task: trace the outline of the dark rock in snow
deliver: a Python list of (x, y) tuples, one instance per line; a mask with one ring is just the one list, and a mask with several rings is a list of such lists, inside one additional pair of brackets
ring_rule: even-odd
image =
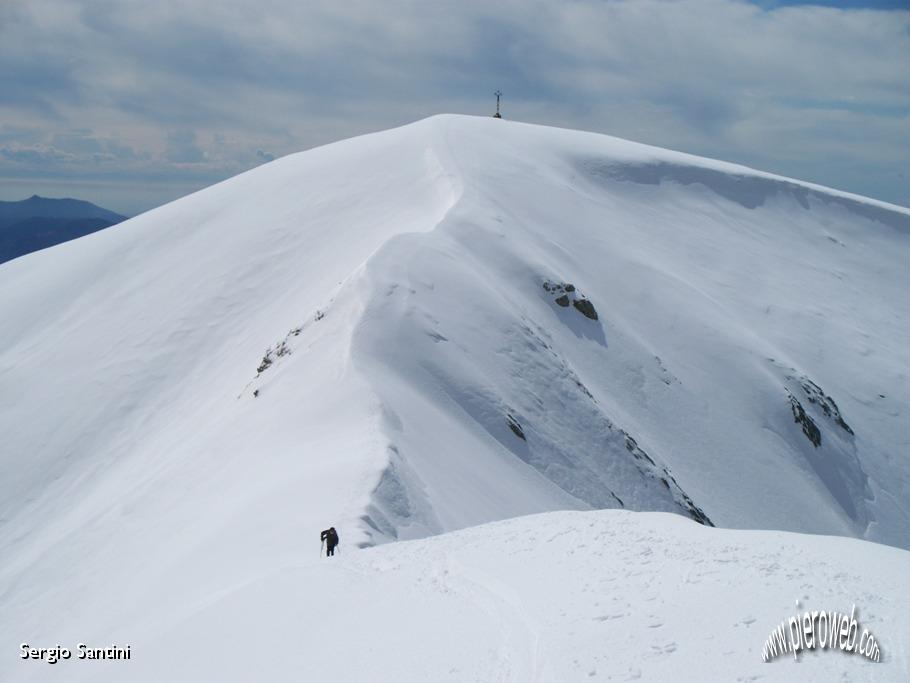
[(805, 411), (802, 405), (794, 396), (790, 395), (790, 402), (795, 422), (801, 425), (803, 432), (813, 445), (817, 448), (821, 445), (821, 433), (818, 427), (814, 421)]
[(638, 446), (636, 440), (623, 430), (620, 430), (624, 437), (625, 447), (636, 459), (645, 460), (653, 466), (657, 465), (646, 452)]
[(854, 431), (843, 419), (839, 409), (833, 398), (825, 394), (819, 386), (807, 378), (803, 378), (800, 384), (810, 403), (818, 405), (822, 410), (825, 416), (834, 420), (837, 425), (850, 434), (854, 436)]
[[(817, 384), (804, 375), (787, 374), (785, 379), (797, 382), (810, 405), (817, 407), (821, 412), (821, 416), (816, 412), (815, 419), (823, 418), (830, 421), (851, 436), (855, 436), (854, 431), (843, 417), (838, 406), (832, 397), (828, 396)], [(820, 431), (817, 425), (806, 412), (804, 408), (788, 388), (788, 393), (793, 411), (795, 420), (803, 425), (803, 430), (817, 447), (821, 442)], [(801, 415), (806, 415), (806, 419), (812, 424), (805, 424)], [(814, 436), (818, 431), (818, 439)]]
[(683, 497), (688, 507), (687, 511), (693, 520), (705, 526), (715, 527), (715, 526), (708, 516), (704, 513), (702, 509), (695, 505), (687, 495), (683, 492)]
[(594, 320), (598, 320), (598, 315), (592, 303), (582, 295), (578, 293), (575, 286), (569, 283), (555, 283), (548, 281), (544, 281), (542, 285), (545, 291), (558, 295), (554, 302), (558, 305), (565, 308), (571, 304), (580, 312), (588, 318)]
[(598, 315), (593, 305), (588, 299), (577, 299), (572, 303), (576, 309), (588, 318), (594, 320), (598, 320)]
[(519, 438), (526, 441), (526, 437), (521, 426), (513, 416), (510, 413), (507, 417), (508, 425), (512, 432)]

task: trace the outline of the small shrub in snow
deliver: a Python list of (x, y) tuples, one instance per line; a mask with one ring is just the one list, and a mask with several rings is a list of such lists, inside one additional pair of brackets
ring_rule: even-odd
[(271, 347), (265, 353), (257, 369), (257, 373), (261, 373), (267, 369), (271, 366), (273, 362), (271, 357), (272, 353)]

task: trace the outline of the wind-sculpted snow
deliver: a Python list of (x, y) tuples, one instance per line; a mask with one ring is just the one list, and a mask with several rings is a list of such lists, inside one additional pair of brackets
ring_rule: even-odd
[(618, 180), (651, 185), (670, 183), (685, 185), (697, 184), (730, 201), (749, 209), (759, 208), (774, 197), (782, 195), (792, 197), (806, 210), (811, 210), (810, 200), (816, 204), (841, 207), (862, 218), (877, 221), (905, 234), (910, 234), (910, 214), (881, 205), (877, 202), (774, 176), (752, 172), (747, 169), (718, 168), (704, 165), (687, 165), (677, 162), (659, 161), (641, 164), (606, 162), (594, 159), (582, 161), (579, 165), (583, 173), (610, 183)]
[[(279, 600), (277, 585), (258, 584), (270, 572), (316, 554), (319, 529), (338, 527), (343, 553), (393, 540), (413, 539), (530, 513), (599, 508), (665, 511), (721, 527), (764, 528), (853, 536), (910, 548), (910, 431), (907, 427), (910, 300), (908, 210), (747, 169), (602, 136), (487, 119), (444, 116), (284, 158), (96, 234), (0, 265), (0, 612), (7, 641), (54, 644), (65, 639), (141, 642), (246, 586), (259, 585), (265, 605)], [(21, 679), (14, 649), (0, 660), (0, 679)], [(176, 657), (171, 678), (190, 677)], [(265, 637), (274, 631), (267, 621), (254, 626)]]
[[(887, 243), (906, 255), (907, 239), (884, 228), (905, 225), (906, 213), (766, 174), (589, 136), (574, 138), (534, 127), (493, 139), (496, 128), (459, 120), (448, 127), (479, 142), (450, 148), (447, 157), (465, 184), (459, 200), (434, 230), (392, 239), (371, 260), (366, 270), (369, 311), (355, 337), (354, 356), (382, 399), (400, 418), (387, 435), (398, 456), (409, 462), (422, 499), (435, 509), (444, 529), (479, 522), (479, 518), (442, 492), (450, 486), (452, 462), (460, 463), (461, 484), (510, 509), (526, 509), (490, 480), (489, 456), (518, 458), (576, 500), (573, 506), (676, 510), (701, 521), (864, 535), (907, 544), (907, 508), (891, 504), (904, 494), (908, 474), (890, 458), (908, 434), (892, 421), (889, 432), (845, 433), (839, 413), (818, 418), (818, 437), (825, 445), (814, 449), (792, 417), (788, 394), (800, 385), (763, 366), (772, 355), (818, 368), (818, 377), (850, 394), (872, 375), (891, 386), (890, 370), (907, 356), (875, 329), (895, 323), (887, 308), (905, 305), (885, 296), (859, 311), (862, 298), (907, 279), (893, 255), (868, 254), (868, 243)], [(591, 162), (578, 163), (583, 140), (587, 159), (598, 146), (614, 157), (607, 175)], [(881, 342), (886, 359), (864, 364), (854, 345)], [(869, 472), (883, 465), (901, 481), (869, 480)], [(394, 528), (382, 512), (387, 486), (376, 495), (376, 512)], [(813, 412), (827, 406), (798, 390)], [(626, 435), (639, 444), (644, 457), (625, 447)], [(882, 518), (895, 513), (892, 531), (883, 531)], [(825, 359), (855, 358), (850, 369)], [(581, 315), (574, 299), (585, 302), (592, 312)], [(837, 335), (817, 334), (826, 328), (845, 330)], [(647, 186), (632, 192), (628, 179)], [(878, 502), (874, 487), (889, 489)], [(407, 527), (408, 516), (391, 515)], [(530, 170), (529, 159), (546, 159)]]
[[(376, 312), (362, 324), (354, 352), (369, 374), (378, 368), (373, 384), (380, 396), (400, 416), (413, 416), (419, 401), (423, 428), (443, 422), (459, 424), (457, 431), (469, 432), (480, 444), (446, 456), (442, 472), (429, 454), (442, 448), (432, 433), (444, 434), (445, 426), (429, 432), (427, 440), (414, 441), (407, 418), (388, 432), (397, 453), (410, 462), (430, 501), (443, 518), (465, 514), (461, 500), (446, 502), (442, 491), (449, 486), (453, 462), (472, 491), (489, 486), (493, 499), (514, 477), (502, 474), (502, 481), (489, 481), (491, 455), (515, 463), (515, 457), (574, 498), (573, 507), (652, 509), (676, 511), (709, 521), (680, 488), (664, 463), (658, 462), (637, 444), (635, 439), (614, 423), (561, 352), (563, 334), (607, 350), (602, 326), (573, 309), (563, 310), (551, 300), (538, 301), (540, 284), (527, 281), (532, 275), (530, 266), (516, 288), (509, 275), (503, 281), (492, 264), (449, 259), (447, 251), (473, 256), (489, 250), (478, 235), (450, 250), (437, 250), (439, 232), (402, 237), (374, 257), (368, 266), (369, 290), (376, 293), (366, 307)], [(397, 286), (397, 281), (410, 275), (412, 286)], [(447, 440), (461, 445), (467, 438), (450, 436)], [(378, 489), (381, 509), (387, 488)], [(503, 263), (508, 256), (496, 254), (496, 263)], [(397, 494), (388, 504), (394, 506), (401, 497)], [(387, 373), (397, 373), (394, 386)], [(524, 264), (514, 263), (507, 270), (521, 268)], [(463, 526), (462, 521), (443, 526)], [(451, 229), (457, 235), (462, 226)]]

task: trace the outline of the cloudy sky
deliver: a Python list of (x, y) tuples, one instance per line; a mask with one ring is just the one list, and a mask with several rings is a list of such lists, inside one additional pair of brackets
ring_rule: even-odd
[(395, 126), (440, 112), (490, 115), (494, 89), (503, 90), (505, 118), (601, 132), (739, 163), (910, 206), (910, 0), (800, 3), (769, 0), (558, 0), (365, 1), (249, 0), (226, 2), (183, 0), (0, 0), (0, 199), (20, 199), (33, 194), (80, 197), (132, 215), (279, 156), (347, 137)]

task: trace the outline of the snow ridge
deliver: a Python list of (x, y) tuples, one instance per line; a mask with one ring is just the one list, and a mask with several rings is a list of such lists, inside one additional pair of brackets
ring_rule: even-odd
[[(522, 515), (595, 508), (672, 512), (708, 524), (860, 537), (910, 549), (910, 469), (907, 465), (910, 346), (910, 211), (738, 167), (596, 135), (490, 119), (446, 116), (288, 156), (107, 230), (1, 265), (0, 277), (0, 615), (19, 630), (9, 638), (41, 642), (155, 638), (255, 585), (270, 603), (269, 578), (318, 552), (314, 530), (336, 525), (346, 549), (424, 537)], [(533, 633), (513, 624), (516, 648), (534, 650)], [(0, 678), (20, 678), (14, 662), (0, 659)]]
[[(565, 185), (566, 178), (535, 177), (535, 187), (518, 201), (504, 202), (493, 156), (471, 157), (483, 144), (453, 149), (446, 143), (447, 176), (460, 178), (460, 196), (432, 231), (400, 235), (386, 243), (365, 265), (368, 316), (358, 327), (352, 352), (392, 419), (383, 421), (389, 457), (364, 520), (377, 539), (414, 537), (484, 521), (464, 512), (461, 500), (446, 500), (452, 460), (464, 462), (460, 486), (484, 491), (482, 499), (505, 498), (501, 508), (524, 511), (526, 503), (489, 484), (488, 462), (466, 453), (495, 451), (500, 460), (525, 462), (544, 478), (534, 486), (559, 487), (536, 500), (557, 495), (558, 505), (579, 509), (615, 507), (677, 511), (710, 525), (710, 495), (697, 502), (682, 488), (659, 450), (638, 443), (649, 436), (618, 425), (613, 409), (622, 414), (623, 397), (603, 394), (596, 377), (583, 378), (570, 359), (580, 345), (586, 354), (610, 364), (609, 317), (602, 324), (589, 300), (592, 315), (562, 309), (578, 290), (574, 284), (553, 285), (576, 277), (558, 262), (576, 254), (558, 239), (572, 231), (535, 226), (548, 207), (538, 205), (535, 217), (510, 215), (510, 210), (540, 194), (540, 184)], [(849, 211), (849, 220), (873, 220), (904, 234), (908, 215), (802, 183), (701, 160), (683, 167), (677, 159), (627, 161), (624, 148), (607, 163), (560, 149), (560, 157), (527, 175), (546, 175), (562, 165), (570, 167), (572, 201), (590, 200), (600, 211), (631, 183), (673, 192), (695, 185), (723, 200), (724, 210), (748, 214), (783, 203), (787, 212)], [(785, 440), (796, 462), (789, 465), (809, 474), (839, 522), (821, 527), (839, 533), (866, 534), (875, 518), (867, 504), (873, 499), (852, 431), (835, 428), (847, 424), (838, 416), (820, 420), (826, 443), (807, 446), (789, 428), (774, 432), (777, 440)], [(636, 359), (651, 384), (658, 378), (670, 391), (681, 384), (656, 353), (653, 362)], [(480, 124), (459, 119), (435, 120), (439, 139), (478, 134)], [(497, 138), (500, 164), (511, 172), (525, 160)], [(778, 376), (774, 392), (788, 396), (795, 411), (794, 375)], [(419, 414), (423, 434), (412, 442), (401, 416)], [(824, 409), (830, 400), (804, 373), (799, 387), (814, 386), (824, 399), (804, 398), (815, 409)], [(782, 351), (760, 338), (752, 356)], [(555, 328), (571, 330), (574, 339), (561, 340), (552, 333)], [(464, 445), (456, 451), (437, 444), (444, 439)], [(550, 134), (524, 126), (527, 137)], [(787, 403), (782, 399), (772, 412), (786, 414)], [(697, 293), (715, 307), (716, 298), (702, 290)], [(745, 334), (754, 338), (759, 329), (751, 325)], [(433, 450), (442, 450), (437, 462), (431, 462)], [(768, 526), (788, 526), (778, 518)], [(744, 325), (733, 317), (728, 327)]]

